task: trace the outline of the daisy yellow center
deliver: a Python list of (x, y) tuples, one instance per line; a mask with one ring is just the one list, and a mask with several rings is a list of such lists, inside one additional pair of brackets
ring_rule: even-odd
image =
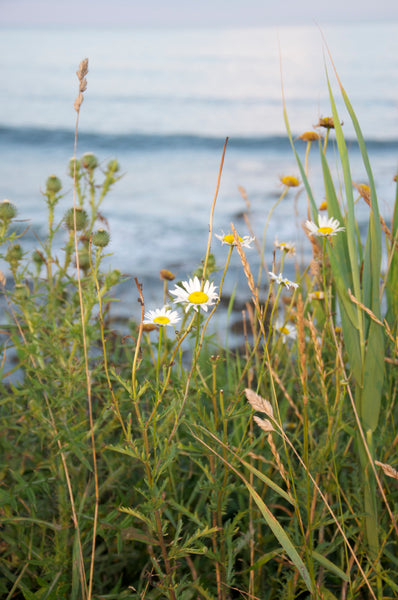
[(155, 323), (161, 325), (167, 325), (170, 321), (170, 319), (166, 316), (158, 316), (153, 319), (154, 324)]
[(288, 335), (289, 333), (289, 329), (287, 327), (283, 326), (280, 328), (280, 332), (283, 334)]
[[(233, 234), (229, 234), (224, 236), (223, 241), (228, 244), (232, 245), (234, 242), (235, 241), (234, 238)], [(241, 237), (239, 235), (238, 238), (239, 242), (241, 242), (243, 241)]]
[(325, 234), (325, 235), (329, 235), (333, 232), (333, 228), (332, 228), (329, 226), (325, 226), (318, 228), (318, 233)]
[(195, 291), (188, 295), (188, 299), (190, 303), (195, 304), (202, 304), (208, 301), (209, 299), (208, 295), (205, 293), (201, 291)]

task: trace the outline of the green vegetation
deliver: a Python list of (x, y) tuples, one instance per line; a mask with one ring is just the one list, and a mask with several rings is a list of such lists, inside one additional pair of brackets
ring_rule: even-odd
[[(380, 215), (375, 186), (364, 140), (354, 112), (340, 82), (341, 95), (353, 123), (369, 183), (352, 183), (349, 155), (329, 82), (332, 117), (319, 120), (319, 130), (302, 133), (300, 142), (293, 141), (285, 109), (286, 125), (304, 188), (300, 201), (308, 202), (305, 243), (312, 246), (313, 260), (304, 269), (297, 264), (295, 282), (282, 276), (284, 263), (294, 260), (295, 248), (284, 240), (275, 244), (274, 257), (264, 256), (269, 215), (265, 215), (264, 240), (239, 235), (234, 226), (220, 238), (227, 251), (218, 286), (214, 285), (213, 220), (224, 154), (210, 214), (209, 238), (201, 265), (188, 282), (173, 283), (173, 274), (162, 269), (159, 306), (149, 311), (138, 279), (133, 282), (141, 303), (141, 322), (131, 322), (128, 337), (112, 331), (110, 316), (120, 272), (102, 267), (109, 236), (101, 204), (120, 176), (118, 161), (112, 160), (104, 167), (92, 153), (70, 162), (74, 198), (60, 222), (55, 219), (55, 209), (63, 195), (63, 184), (54, 174), (48, 178), (43, 198), (48, 210), (48, 233), (32, 256), (26, 254), (16, 206), (5, 200), (0, 205), (0, 258), (8, 264), (9, 283), (2, 282), (0, 413), (1, 430), (0, 493), (0, 597), (18, 600), (93, 599), (247, 600), (396, 598), (398, 594), (398, 474), (397, 470), (398, 300), (398, 191), (390, 224)], [(247, 303), (243, 318), (242, 344), (238, 349), (225, 346), (207, 334), (209, 322), (216, 318), (232, 252), (238, 252), (247, 282)], [(318, 211), (308, 172), (308, 159), (323, 172), (326, 212)], [(284, 176), (282, 193), (271, 212), (302, 184), (296, 177)], [(74, 107), (78, 117), (86, 85), (87, 62), (78, 70), (79, 94)], [(331, 144), (339, 160), (340, 183), (336, 185), (327, 158)], [(368, 211), (368, 231), (360, 237), (355, 211)], [(250, 266), (250, 251), (260, 253), (261, 269), (254, 275)], [(302, 161), (302, 139), (308, 144)]]

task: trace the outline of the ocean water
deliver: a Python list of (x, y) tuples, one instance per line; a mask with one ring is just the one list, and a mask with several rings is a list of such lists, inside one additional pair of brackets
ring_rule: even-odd
[[(0, 29), (0, 198), (8, 198), (18, 206), (22, 226), (31, 225), (24, 239), (24, 249), (31, 250), (45, 234), (47, 215), (41, 191), (49, 174), (57, 174), (64, 183), (65, 195), (58, 208), (60, 216), (72, 204), (71, 181), (67, 175), (67, 164), (73, 153), (75, 118), (73, 105), (77, 92), (76, 70), (82, 58), (89, 57), (88, 85), (81, 111), (77, 153), (94, 152), (103, 165), (111, 158), (118, 158), (123, 175), (101, 207), (112, 233), (108, 264), (144, 282), (144, 295), (152, 306), (160, 304), (163, 290), (157, 273), (164, 267), (173, 271), (179, 280), (190, 276), (205, 254), (210, 212), (225, 138), (229, 138), (219, 194), (214, 215), (214, 232), (228, 231), (232, 220), (242, 236), (248, 233), (242, 215), (246, 207), (237, 186), (245, 187), (250, 203), (250, 220), (256, 236), (261, 239), (267, 214), (281, 193), (280, 176), (299, 173), (287, 138), (282, 107), (282, 85), (291, 128), (295, 136), (313, 127), (321, 116), (331, 115), (326, 76), (327, 72), (337, 98), (338, 88), (325, 45), (326, 41), (339, 75), (359, 119), (367, 143), (382, 212), (387, 222), (391, 216), (395, 193), (393, 179), (398, 163), (398, 23), (354, 24), (247, 29), (136, 30), (124, 29)], [(301, 231), (306, 215), (306, 196), (291, 191), (273, 213), (267, 235), (266, 258), (271, 263), (273, 240), (296, 241), (303, 266), (310, 257), (310, 248)], [(352, 177), (355, 182), (367, 181), (348, 116), (339, 97), (337, 103), (351, 152)], [(249, 297), (238, 258), (234, 255), (225, 288), (230, 291), (238, 281), (241, 300)], [(310, 155), (310, 178), (320, 205), (323, 199), (319, 158), (315, 147)], [(227, 252), (215, 238), (211, 246), (221, 267)], [(249, 257), (255, 273), (259, 263), (254, 249)], [(135, 302), (128, 301), (128, 310), (136, 313), (134, 283), (130, 284)], [(298, 150), (303, 158), (306, 145), (299, 142)], [(359, 222), (368, 213), (358, 208)]]

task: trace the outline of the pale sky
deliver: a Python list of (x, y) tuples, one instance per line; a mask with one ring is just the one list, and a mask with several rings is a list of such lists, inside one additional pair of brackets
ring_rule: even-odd
[(137, 27), (188, 26), (260, 26), (288, 24), (323, 24), (331, 22), (370, 21), (398, 21), (398, 0), (392, 0), (0, 0), (0, 26), (21, 25), (72, 25), (93, 26), (104, 25)]

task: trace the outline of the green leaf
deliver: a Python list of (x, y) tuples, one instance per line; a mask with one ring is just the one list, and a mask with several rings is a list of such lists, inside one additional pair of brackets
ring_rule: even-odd
[(253, 488), (248, 481), (241, 477), (245, 484), (250, 494), (257, 505), (266, 522), (281, 545), (300, 573), (310, 593), (313, 593), (313, 588), (311, 578), (305, 565), (294, 546), (282, 527), (262, 500), (258, 493)]
[(348, 575), (328, 559), (318, 552), (313, 550), (312, 553), (312, 557), (318, 562), (325, 568), (336, 575), (344, 581), (349, 581)]

